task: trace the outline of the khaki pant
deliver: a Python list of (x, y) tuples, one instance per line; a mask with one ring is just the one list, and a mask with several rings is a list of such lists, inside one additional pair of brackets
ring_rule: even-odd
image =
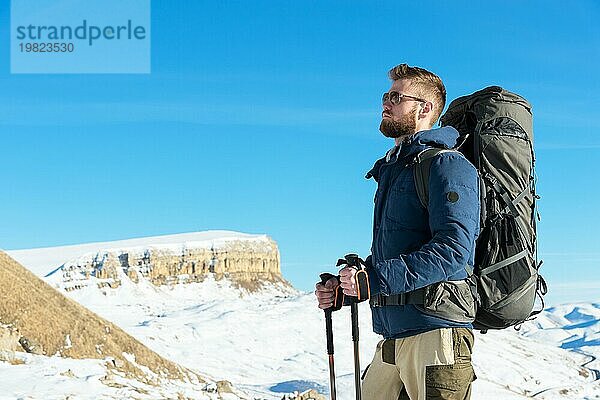
[(442, 328), (406, 338), (383, 340), (379, 342), (372, 362), (363, 375), (362, 396), (363, 400), (469, 400), (471, 393), (471, 382), (476, 378), (471, 363), (471, 356), (474, 340), (472, 330), (465, 328)]

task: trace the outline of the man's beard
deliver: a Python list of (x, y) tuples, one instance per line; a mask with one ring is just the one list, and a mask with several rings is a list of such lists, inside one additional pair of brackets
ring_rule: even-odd
[(406, 137), (412, 135), (416, 132), (416, 122), (414, 118), (414, 113), (418, 107), (416, 107), (409, 113), (404, 115), (398, 120), (386, 119), (382, 119), (380, 126), (380, 130), (383, 135), (390, 138), (397, 138)]

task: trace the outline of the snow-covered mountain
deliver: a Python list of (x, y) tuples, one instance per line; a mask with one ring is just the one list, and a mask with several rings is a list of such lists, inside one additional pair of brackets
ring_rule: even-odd
[[(206, 231), (109, 242), (26, 250), (11, 251), (10, 255), (33, 271), (46, 277), (67, 290), (76, 290), (91, 284), (90, 277), (98, 278), (92, 281), (101, 287), (116, 287), (121, 284), (123, 274), (135, 282), (142, 277), (156, 285), (181, 283), (202, 282), (208, 274), (218, 279), (226, 277), (238, 286), (255, 289), (268, 282), (286, 283), (281, 276), (279, 251), (275, 242), (266, 235), (254, 235), (228, 231)], [(54, 267), (49, 271), (49, 266)]]
[(104, 251), (117, 250), (126, 251), (134, 253), (142, 253), (147, 249), (158, 248), (175, 252), (181, 252), (183, 248), (219, 248), (234, 240), (267, 243), (269, 238), (265, 235), (258, 235), (218, 230), (216, 231), (207, 231), (129, 239), (105, 242), (98, 242), (54, 247), (7, 251), (10, 256), (27, 267), (31, 271), (40, 276), (44, 276), (55, 270), (49, 266), (53, 266), (57, 268), (68, 262), (73, 262), (87, 255), (94, 254)]
[[(285, 285), (273, 283), (253, 293), (234, 286), (226, 279), (216, 280), (210, 275), (202, 282), (175, 285), (155, 286), (145, 279), (134, 282), (124, 277), (120, 287), (99, 289), (95, 284), (68, 293), (51, 275), (45, 278), (71, 298), (117, 325), (162, 356), (216, 381), (227, 380), (247, 394), (230, 395), (239, 398), (281, 399), (284, 394), (314, 388), (324, 393), (328, 392), (328, 367), (326, 355), (323, 312), (317, 309), (313, 293), (299, 292)], [(549, 308), (534, 321), (524, 324), (520, 331), (509, 330), (477, 334), (474, 355), (474, 363), (478, 378), (474, 384), (473, 399), (600, 399), (600, 384), (598, 373), (600, 304), (583, 303)], [(95, 366), (77, 366), (69, 360), (27, 355), (22, 365), (12, 365), (0, 362), (0, 398), (62, 398), (72, 393), (74, 398), (117, 398), (114, 393), (102, 388), (91, 372)], [(353, 399), (353, 366), (349, 311), (345, 309), (334, 314), (335, 359), (339, 399)], [(361, 334), (361, 365), (363, 370), (370, 361), (379, 338), (371, 330), (370, 312), (367, 304), (359, 305)], [(8, 252), (42, 277), (54, 269), (60, 257), (50, 248), (35, 251), (36, 264), (29, 267), (25, 250), (18, 254)], [(90, 383), (88, 392), (77, 391), (73, 388), (87, 379)], [(31, 386), (29, 377), (34, 373), (39, 377), (37, 386)], [(70, 378), (58, 372), (70, 369), (75, 378)]]

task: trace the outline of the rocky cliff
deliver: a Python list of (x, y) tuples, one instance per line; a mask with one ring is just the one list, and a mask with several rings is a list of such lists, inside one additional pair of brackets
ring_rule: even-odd
[(94, 282), (100, 287), (119, 287), (123, 279), (128, 278), (135, 282), (145, 279), (156, 285), (166, 285), (181, 283), (202, 282), (208, 275), (217, 280), (228, 278), (235, 284), (250, 290), (258, 289), (267, 282), (275, 282), (289, 285), (281, 276), (279, 251), (276, 242), (265, 235), (252, 235), (226, 231), (210, 231), (175, 235), (144, 238), (94, 244), (16, 251), (10, 254), (32, 270), (44, 271), (42, 276), (46, 276), (67, 290), (75, 290)]
[(83, 276), (87, 279), (93, 276), (99, 280), (99, 285), (117, 287), (124, 274), (137, 283), (142, 276), (156, 285), (197, 282), (202, 282), (210, 273), (217, 280), (227, 277), (238, 285), (250, 289), (255, 289), (266, 282), (284, 282), (281, 275), (279, 251), (275, 242), (268, 237), (252, 240), (228, 240), (218, 244), (213, 243), (210, 247), (196, 246), (189, 244), (158, 246), (149, 246), (145, 248), (123, 249), (108, 249), (86, 255), (76, 260), (65, 263), (61, 270), (66, 290), (77, 288)]

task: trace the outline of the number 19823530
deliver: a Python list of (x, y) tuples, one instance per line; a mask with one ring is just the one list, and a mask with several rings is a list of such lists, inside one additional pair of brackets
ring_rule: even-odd
[(74, 51), (74, 43), (66, 43), (60, 42), (62, 43), (19, 43), (19, 47), (21, 52), (44, 53), (69, 53)]

